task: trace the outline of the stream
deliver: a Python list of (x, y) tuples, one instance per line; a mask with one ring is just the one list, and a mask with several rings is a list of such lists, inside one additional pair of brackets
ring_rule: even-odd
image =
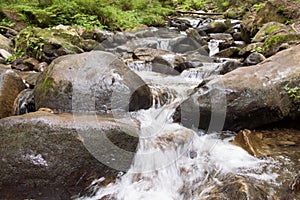
[[(140, 122), (139, 143), (134, 159), (129, 170), (125, 173), (120, 173), (116, 181), (105, 186), (98, 186), (104, 179), (95, 180), (89, 189), (89, 195), (85, 195), (77, 199), (84, 200), (113, 199), (120, 200), (162, 200), (227, 199), (280, 199), (281, 191), (286, 192), (289, 181), (285, 178), (295, 176), (294, 172), (289, 170), (291, 166), (298, 166), (294, 161), (284, 155), (278, 155), (271, 157), (261, 158), (253, 157), (241, 148), (232, 144), (235, 134), (231, 132), (215, 132), (208, 134), (201, 130), (194, 130), (186, 128), (177, 123), (173, 123), (172, 116), (176, 107), (190, 95), (195, 87), (202, 81), (203, 73), (199, 70), (194, 69), (176, 76), (162, 74), (152, 71), (151, 67), (139, 62), (128, 64), (151, 88), (153, 95), (153, 107), (149, 109), (131, 113), (130, 117), (136, 119)], [(205, 63), (209, 67), (214, 67), (216, 63)], [(287, 197), (288, 200), (294, 197)]]

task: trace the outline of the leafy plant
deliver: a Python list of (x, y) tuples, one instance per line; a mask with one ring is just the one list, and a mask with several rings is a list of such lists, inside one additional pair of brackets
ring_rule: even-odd
[(11, 27), (15, 26), (15, 23), (14, 22), (10, 22), (7, 18), (5, 18), (1, 20), (0, 25), (0, 26)]
[(293, 103), (296, 107), (297, 111), (299, 111), (300, 113), (300, 95), (299, 90), (300, 92), (300, 87), (296, 86), (292, 88), (287, 86), (283, 89), (286, 91), (289, 96), (289, 97)]

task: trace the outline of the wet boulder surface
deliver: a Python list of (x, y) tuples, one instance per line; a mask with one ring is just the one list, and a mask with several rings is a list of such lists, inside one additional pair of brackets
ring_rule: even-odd
[(35, 100), (37, 109), (43, 107), (47, 107), (60, 112), (89, 112), (104, 113), (112, 109), (122, 109), (126, 111), (131, 111), (149, 108), (152, 104), (150, 88), (144, 83), (142, 79), (129, 69), (125, 64), (114, 55), (110, 53), (101, 51), (93, 51), (76, 55), (71, 55), (63, 56), (53, 61), (43, 73), (38, 80), (34, 89)]
[(190, 127), (193, 126), (203, 129), (218, 130), (238, 130), (242, 128), (254, 128), (280, 121), (284, 119), (290, 118), (296, 122), (299, 121), (299, 113), (297, 110), (297, 103), (288, 92), (289, 88), (293, 88), (299, 85), (300, 77), (300, 67), (299, 63), (300, 45), (280, 52), (257, 65), (248, 67), (239, 68), (210, 81), (202, 86), (188, 99), (178, 108), (174, 118), (181, 119), (182, 124)]
[[(110, 117), (102, 117), (90, 115), (52, 114), (41, 111), (20, 116), (10, 117), (0, 120), (0, 149), (1, 161), (0, 174), (1, 178), (0, 183), (0, 187), (1, 199), (58, 199), (69, 199), (73, 196), (78, 194), (91, 184), (92, 181), (101, 177), (105, 178), (104, 184), (115, 178), (118, 172), (127, 170), (131, 163), (138, 141), (135, 128), (125, 124), (117, 123)], [(120, 149), (127, 153), (120, 153)]]

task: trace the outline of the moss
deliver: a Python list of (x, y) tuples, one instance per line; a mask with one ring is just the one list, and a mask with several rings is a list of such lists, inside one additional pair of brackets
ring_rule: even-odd
[(43, 82), (41, 86), (41, 90), (46, 91), (44, 90), (49, 90), (52, 84), (52, 80), (48, 77), (46, 77)]
[(265, 33), (268, 35), (274, 32), (275, 31), (279, 30), (281, 27), (277, 25), (273, 25), (275, 26), (271, 26), (266, 29)]
[(274, 47), (276, 47), (282, 44), (282, 43), (294, 41), (300, 40), (300, 34), (290, 34), (286, 35), (278, 35), (272, 36), (267, 39), (264, 44), (264, 47), (262, 47), (266, 50), (268, 50)]

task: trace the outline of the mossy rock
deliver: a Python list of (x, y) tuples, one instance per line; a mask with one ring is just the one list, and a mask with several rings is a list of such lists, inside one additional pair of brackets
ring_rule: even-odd
[(288, 34), (285, 34), (275, 35), (268, 38), (265, 42), (263, 46), (263, 54), (266, 56), (270, 56), (274, 54), (280, 50), (280, 49), (284, 47), (281, 46), (285, 43), (292, 45), (293, 44), (298, 44), (300, 41), (300, 34), (292, 33)]
[(71, 54), (81, 53), (85, 50), (89, 51), (95, 48), (99, 44), (95, 41), (92, 42), (82, 39), (74, 29), (64, 29), (60, 28), (54, 29), (56, 28), (49, 29), (33, 28), (29, 28), (20, 32), (16, 39), (16, 47), (18, 51), (24, 52), (28, 55), (36, 58), (41, 61), (50, 62), (57, 57), (64, 55)]
[(252, 40), (252, 42), (262, 42), (268, 37), (271, 35), (274, 35), (279, 32), (288, 32), (288, 30), (287, 26), (281, 23), (277, 22), (271, 22), (264, 24), (262, 28), (258, 31)]
[(276, 22), (284, 24), (291, 20), (294, 20), (293, 15), (289, 14), (294, 11), (290, 7), (286, 8), (283, 7), (284, 3), (282, 0), (279, 0), (275, 1), (267, 1), (264, 6), (257, 10), (244, 16), (244, 19), (241, 24), (241, 29), (243, 40), (244, 40), (249, 43), (250, 43), (251, 40), (260, 29), (263, 25), (269, 22)]

